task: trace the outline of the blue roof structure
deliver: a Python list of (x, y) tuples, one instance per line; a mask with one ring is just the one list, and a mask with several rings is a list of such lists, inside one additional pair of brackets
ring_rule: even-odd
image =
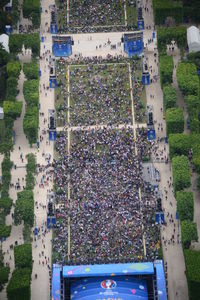
[(64, 266), (63, 269), (63, 278), (72, 277), (85, 277), (104, 276), (135, 275), (154, 274), (154, 270), (153, 263), (148, 262), (146, 263), (138, 263), (116, 264), (111, 264), (91, 265), (69, 266)]
[(147, 288), (146, 281), (137, 279), (131, 276), (119, 276), (115, 277), (111, 277), (97, 278), (92, 277), (85, 279), (83, 279), (72, 282), (70, 295), (72, 300), (106, 300), (110, 299), (131, 300), (148, 300), (148, 293)]
[[(52, 292), (51, 290), (52, 300), (60, 300), (63, 293), (63, 285), (61, 285), (61, 278), (70, 282), (70, 287), (67, 291), (70, 295), (70, 299), (77, 300), (106, 300), (110, 299), (123, 300), (148, 300), (147, 283), (146, 278), (155, 274), (156, 276), (156, 282), (157, 288), (154, 292), (158, 295), (158, 300), (167, 300), (165, 278), (162, 260), (156, 260), (155, 262), (116, 264), (89, 265), (71, 266), (67, 266), (53, 265), (52, 280)], [(138, 275), (145, 276), (145, 280), (134, 278)]]

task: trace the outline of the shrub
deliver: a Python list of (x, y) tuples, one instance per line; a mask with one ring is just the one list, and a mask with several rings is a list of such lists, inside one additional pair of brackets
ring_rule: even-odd
[(193, 193), (192, 192), (188, 192), (180, 191), (176, 193), (177, 206), (177, 210), (179, 215), (180, 220), (182, 221), (186, 220), (193, 221), (194, 207)]
[(3, 224), (1, 224), (0, 227), (0, 238), (4, 238), (3, 237), (5, 238), (9, 236), (10, 236), (11, 228), (11, 226), (7, 226)]
[(163, 86), (165, 84), (170, 84), (172, 83), (173, 67), (173, 60), (172, 56), (162, 55), (164, 56), (160, 56), (160, 75), (161, 85)]
[(10, 270), (9, 267), (6, 267), (0, 266), (0, 290), (1, 292), (3, 288), (5, 283), (8, 281), (9, 274)]
[(186, 220), (181, 222), (181, 236), (182, 244), (184, 249), (188, 249), (190, 246), (192, 241), (198, 241), (198, 238), (197, 227), (196, 223), (194, 223)]
[(176, 89), (173, 87), (169, 85), (163, 87), (163, 92), (164, 106), (165, 110), (169, 108), (177, 107), (176, 106), (177, 98)]
[(192, 147), (192, 143), (191, 136), (186, 134), (180, 133), (176, 133), (178, 134), (170, 134), (169, 137), (169, 148), (170, 158), (172, 159), (174, 156), (179, 155), (183, 155), (187, 156), (189, 151)]
[(182, 155), (183, 156), (177, 156), (172, 159), (173, 178), (174, 186), (174, 191), (176, 192), (181, 190), (190, 186), (191, 183), (190, 178), (190, 174), (189, 163), (188, 158)]
[[(37, 62), (32, 62), (30, 63), (24, 63), (23, 66), (23, 71), (25, 75), (28, 80), (34, 79), (38, 79), (39, 75), (39, 70)], [(36, 90), (38, 89), (38, 85), (36, 89)]]
[(182, 23), (183, 19), (183, 6), (181, 1), (172, 2), (171, 0), (164, 0), (166, 1), (160, 0), (153, 0), (154, 17), (156, 26), (157, 25), (161, 25), (164, 24), (167, 17), (172, 17), (176, 22), (177, 23)]
[(14, 120), (19, 117), (20, 117), (22, 109), (22, 103), (21, 101), (15, 102), (8, 101), (4, 101), (3, 106), (4, 113), (7, 117), (11, 117)]
[(35, 155), (31, 153), (32, 154), (28, 154), (26, 157), (28, 162), (26, 168), (27, 168), (27, 172), (30, 172), (34, 174), (36, 173), (36, 160)]
[(2, 162), (2, 180), (1, 197), (4, 198), (8, 198), (8, 194), (11, 178), (11, 169), (13, 164), (10, 160), (9, 156), (5, 156)]
[(188, 283), (189, 291), (189, 296), (190, 300), (199, 300), (200, 290), (200, 251), (196, 251), (188, 249), (184, 251), (185, 260), (186, 270), (186, 274)]
[(200, 173), (200, 143), (198, 144), (193, 145), (193, 153), (192, 162), (194, 165), (197, 172)]
[(198, 78), (196, 66), (194, 64), (182, 62), (183, 63), (179, 63), (177, 70), (177, 78), (179, 86), (184, 96), (185, 95), (194, 95), (199, 96), (199, 78)]
[(31, 270), (29, 269), (24, 268), (22, 269), (16, 269), (12, 274), (12, 276), (8, 284), (7, 289), (7, 294), (8, 300), (30, 300), (31, 298), (30, 284), (31, 276)]
[(166, 110), (166, 123), (167, 135), (174, 133), (182, 133), (184, 130), (184, 114), (182, 109), (180, 108), (170, 108)]
[(33, 192), (29, 190), (25, 190), (23, 191), (18, 193), (17, 195), (17, 199), (15, 207), (14, 216), (14, 221), (16, 225), (21, 224), (21, 223), (23, 219), (24, 223), (30, 225), (32, 228), (34, 221), (34, 203)]
[(21, 65), (19, 61), (11, 61), (7, 63), (7, 73), (9, 77), (13, 77), (17, 80), (19, 77), (21, 69)]
[(33, 240), (31, 236), (32, 230), (30, 226), (26, 224), (24, 224), (23, 231), (23, 238), (25, 243), (32, 243), (32, 239)]
[(15, 268), (30, 268), (32, 271), (32, 245), (27, 243), (28, 244), (24, 244), (20, 245), (14, 247), (14, 252), (15, 264)]

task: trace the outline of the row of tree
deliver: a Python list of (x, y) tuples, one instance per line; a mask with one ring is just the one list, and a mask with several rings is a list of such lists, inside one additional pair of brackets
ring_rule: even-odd
[(26, 135), (31, 145), (37, 142), (38, 133), (39, 117), (39, 107), (38, 109), (39, 101), (39, 82), (38, 78), (39, 74), (39, 70), (37, 62), (32, 62), (32, 63), (24, 65), (23, 69), (28, 80), (24, 82), (23, 92), (26, 103), (27, 104), (26, 111), (23, 123), (24, 132)]

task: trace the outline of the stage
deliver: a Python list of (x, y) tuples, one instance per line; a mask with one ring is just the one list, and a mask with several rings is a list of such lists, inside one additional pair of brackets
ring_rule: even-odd
[(148, 262), (144, 263), (115, 264), (93, 265), (69, 266), (53, 265), (52, 280), (52, 300), (70, 299), (79, 300), (125, 300), (133, 299), (138, 300), (148, 300), (154, 299), (163, 300), (167, 300), (166, 286), (162, 259), (158, 260), (153, 263)]

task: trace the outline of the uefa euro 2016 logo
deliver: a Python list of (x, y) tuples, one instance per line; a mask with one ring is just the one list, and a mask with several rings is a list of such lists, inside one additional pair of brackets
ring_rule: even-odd
[(101, 282), (101, 287), (105, 289), (112, 289), (116, 287), (117, 285), (115, 281), (113, 280), (108, 279)]

